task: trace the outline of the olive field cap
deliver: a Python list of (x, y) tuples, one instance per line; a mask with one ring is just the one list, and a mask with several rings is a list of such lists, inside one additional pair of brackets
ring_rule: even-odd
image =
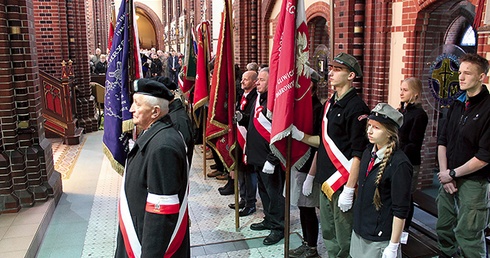
[(355, 73), (357, 77), (361, 77), (363, 76), (362, 71), (358, 62), (356, 58), (349, 54), (345, 53), (341, 53), (334, 57), (333, 62), (335, 62), (343, 65), (347, 67), (350, 71)]
[(373, 109), (370, 114), (368, 118), (368, 119), (377, 121), (384, 124), (391, 124), (395, 125), (399, 128), (402, 126), (403, 122), (403, 115), (397, 110), (388, 104), (386, 103), (379, 103)]

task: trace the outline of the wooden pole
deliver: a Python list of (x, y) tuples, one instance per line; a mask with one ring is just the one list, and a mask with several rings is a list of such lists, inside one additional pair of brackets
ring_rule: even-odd
[(285, 205), (284, 236), (285, 236), (284, 241), (284, 257), (287, 258), (289, 257), (288, 253), (289, 249), (290, 225), (290, 187), (291, 179), (290, 181), (291, 173), (291, 153), (292, 135), (290, 134), (287, 138), (287, 152), (286, 163), (285, 184), (285, 188), (286, 192), (285, 199)]
[(334, 0), (330, 0), (330, 35), (329, 40), (330, 54), (329, 59), (330, 57), (330, 63), (333, 59), (334, 55), (334, 40), (335, 36), (334, 19)]
[(203, 110), (202, 125), (203, 133), (202, 137), (203, 137), (202, 141), (203, 151), (203, 172), (204, 180), (208, 179), (207, 178), (206, 174), (207, 168), (207, 163), (206, 156), (207, 152), (206, 141), (206, 129), (207, 115), (207, 111), (205, 106), (203, 106)]
[[(235, 159), (234, 178), (234, 189), (235, 209), (235, 228), (236, 232), (239, 232), (240, 225), (239, 216), (239, 200), (238, 179), (239, 173), (239, 168), (238, 164), (239, 160), (239, 152), (238, 150), (239, 146), (238, 142), (236, 142), (235, 151), (234, 150), (235, 155)], [(236, 123), (234, 123), (235, 129), (235, 138), (236, 140), (238, 136), (238, 132)]]

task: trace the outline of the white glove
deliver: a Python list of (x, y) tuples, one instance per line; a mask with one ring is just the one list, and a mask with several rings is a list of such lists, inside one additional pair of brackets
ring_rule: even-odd
[(382, 256), (382, 258), (396, 258), (397, 256), (398, 251), (399, 243), (392, 243), (391, 240), (389, 244), (384, 250)]
[(292, 138), (298, 141), (301, 141), (304, 137), (304, 132), (300, 131), (297, 127), (293, 125), (291, 133), (292, 134)]
[(274, 172), (275, 166), (273, 165), (268, 161), (267, 160), (264, 164), (262, 172), (268, 174), (273, 174)]
[(308, 174), (303, 184), (302, 191), (303, 195), (308, 196), (312, 193), (313, 182), (315, 177), (315, 176), (310, 175)]
[(339, 196), (338, 203), (338, 207), (339, 207), (341, 211), (346, 212), (350, 209), (352, 208), (353, 202), (353, 197), (355, 189), (350, 187), (344, 186), (344, 188), (342, 192)]

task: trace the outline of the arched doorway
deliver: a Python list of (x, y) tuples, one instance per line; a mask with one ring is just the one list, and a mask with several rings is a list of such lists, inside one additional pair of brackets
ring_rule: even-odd
[(329, 34), (327, 25), (327, 22), (325, 18), (320, 16), (317, 16), (313, 18), (307, 23), (308, 27), (308, 32), (310, 36), (310, 50), (314, 50), (310, 52), (310, 60), (313, 56), (313, 53), (316, 48), (320, 45), (330, 46), (329, 45)]
[(140, 46), (143, 49), (151, 49), (152, 47), (159, 48), (157, 38), (156, 32), (156, 28), (153, 26), (153, 22), (150, 19), (141, 9), (137, 8), (136, 11), (136, 16), (138, 29), (138, 33)]

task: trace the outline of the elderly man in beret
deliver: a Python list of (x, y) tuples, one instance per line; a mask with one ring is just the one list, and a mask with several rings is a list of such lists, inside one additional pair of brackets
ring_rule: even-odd
[(183, 138), (173, 125), (168, 112), (169, 101), (173, 100), (173, 95), (163, 84), (153, 80), (141, 79), (134, 82), (134, 96), (130, 111), (133, 115), (133, 123), (141, 128), (141, 133), (128, 155), (125, 174), (123, 179), (119, 205), (119, 227), (115, 257), (190, 257), (189, 224), (187, 204), (188, 192), (188, 165), (186, 153), (186, 148)]

